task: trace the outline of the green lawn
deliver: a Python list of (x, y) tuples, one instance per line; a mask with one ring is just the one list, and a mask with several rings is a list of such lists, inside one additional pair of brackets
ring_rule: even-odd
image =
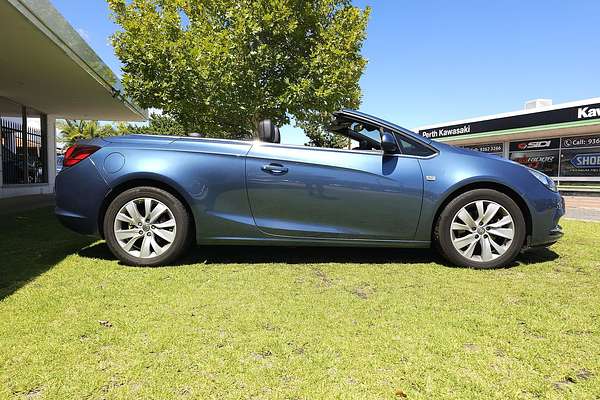
[(180, 266), (154, 269), (123, 266), (113, 260), (104, 244), (61, 229), (47, 208), (0, 219), (0, 398), (49, 399), (209, 399), (313, 399), (336, 398), (361, 399), (479, 399), (600, 398), (600, 224), (564, 221), (567, 237), (555, 247), (521, 256), (518, 265), (504, 270), (480, 271), (446, 267), (429, 251), (383, 249), (221, 248), (198, 248)]

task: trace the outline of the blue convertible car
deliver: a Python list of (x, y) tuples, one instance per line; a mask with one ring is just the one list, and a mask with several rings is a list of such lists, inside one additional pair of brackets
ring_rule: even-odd
[(69, 148), (56, 181), (57, 203), (56, 214), (63, 224), (80, 233), (101, 235), (117, 258), (127, 264), (155, 266), (172, 262), (193, 242), (204, 244), (293, 245), (417, 247), (427, 248), (433, 245), (453, 264), (477, 268), (492, 268), (507, 265), (526, 247), (551, 245), (563, 235), (558, 221), (564, 213), (564, 203), (552, 180), (544, 174), (504, 159), (432, 141), (391, 123), (356, 111), (346, 110), (336, 113), (330, 131), (348, 137), (349, 149), (334, 149), (280, 144), (279, 129), (267, 119), (259, 124), (258, 140), (254, 142), (183, 137), (132, 135), (90, 140)]

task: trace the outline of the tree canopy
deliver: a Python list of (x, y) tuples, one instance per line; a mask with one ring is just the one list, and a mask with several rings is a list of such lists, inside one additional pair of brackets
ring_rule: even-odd
[(362, 10), (352, 5), (350, 0), (108, 0), (114, 19), (122, 28), (112, 38), (117, 55), (123, 63), (123, 83), (127, 93), (143, 106), (163, 109), (188, 131), (196, 130), (207, 136), (241, 138), (251, 137), (259, 120), (269, 118), (279, 125), (288, 124), (292, 118), (299, 124), (323, 124), (337, 108), (358, 108), (361, 96), (359, 84), (366, 62), (360, 51), (365, 38), (369, 9)]
[(188, 134), (182, 125), (180, 124), (174, 119), (168, 115), (152, 113), (150, 116), (148, 125), (135, 125), (129, 124), (127, 128), (127, 133), (138, 134), (148, 134), (171, 135), (184, 135)]

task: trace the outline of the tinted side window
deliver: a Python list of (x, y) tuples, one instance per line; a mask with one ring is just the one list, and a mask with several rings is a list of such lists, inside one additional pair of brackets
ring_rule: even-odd
[(413, 140), (400, 135), (396, 133), (396, 137), (402, 154), (425, 157), (433, 155), (435, 152), (429, 148)]

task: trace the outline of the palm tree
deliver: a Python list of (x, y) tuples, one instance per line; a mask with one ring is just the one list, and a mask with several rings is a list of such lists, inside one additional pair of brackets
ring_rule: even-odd
[(90, 139), (98, 137), (102, 137), (117, 134), (111, 125), (101, 125), (95, 120), (90, 121), (82, 120), (71, 120), (67, 119), (58, 123), (58, 127), (62, 136), (63, 141), (69, 146), (74, 144), (77, 140), (84, 139)]

